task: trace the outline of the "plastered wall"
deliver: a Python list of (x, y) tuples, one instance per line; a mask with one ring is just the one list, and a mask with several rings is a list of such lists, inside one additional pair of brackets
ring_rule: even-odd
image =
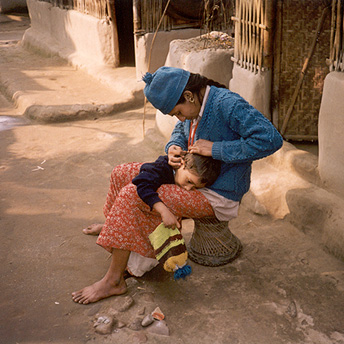
[(143, 75), (147, 72), (153, 72), (160, 67), (165, 65), (166, 58), (169, 52), (169, 45), (171, 41), (178, 39), (187, 39), (199, 35), (199, 29), (181, 29), (183, 30), (161, 31), (157, 33), (153, 46), (152, 45), (154, 34), (152, 33), (148, 33), (141, 36), (135, 36), (135, 58), (137, 78), (141, 79)]
[(85, 15), (73, 10), (64, 10), (53, 6), (49, 3), (35, 0), (27, 0), (28, 9), (31, 21), (31, 28), (26, 31), (23, 38), (23, 43), (49, 54), (56, 54), (66, 59), (75, 65), (81, 66), (93, 64), (94, 65), (113, 65), (116, 63), (113, 50), (113, 32), (112, 27), (109, 22), (87, 15)]
[(323, 93), (319, 115), (318, 135), (319, 141), (319, 173), (324, 185), (336, 193), (344, 197), (344, 109), (344, 72), (330, 72), (325, 79)]
[(235, 92), (239, 94), (254, 107), (259, 111), (265, 115), (270, 121), (271, 119), (270, 103), (271, 97), (271, 71), (267, 71), (255, 73), (245, 69), (234, 63), (234, 67), (232, 72), (233, 76), (229, 84), (229, 89), (233, 92)]

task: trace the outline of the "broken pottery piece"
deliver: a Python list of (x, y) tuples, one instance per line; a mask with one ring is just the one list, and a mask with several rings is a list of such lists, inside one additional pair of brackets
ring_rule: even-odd
[(119, 320), (117, 323), (117, 328), (120, 329), (126, 326), (126, 322), (125, 324), (124, 322)]
[(136, 317), (128, 326), (131, 330), (138, 331), (142, 330), (142, 324), (141, 326), (142, 320), (142, 318), (138, 317)]
[(154, 311), (151, 313), (154, 319), (158, 320), (162, 320), (166, 317), (164, 315), (159, 307), (156, 307)]
[(146, 308), (144, 306), (140, 308), (137, 313), (139, 315), (144, 315), (145, 313)]
[(133, 305), (134, 301), (132, 297), (130, 296), (128, 296), (124, 298), (124, 302), (122, 304), (119, 308), (118, 310), (121, 312), (125, 312), (126, 311)]
[(154, 334), (165, 336), (169, 336), (169, 329), (165, 321), (161, 320), (163, 321), (154, 321), (147, 329), (148, 332)]
[(113, 317), (107, 315), (103, 315), (98, 317), (94, 324), (95, 331), (100, 334), (104, 334), (103, 335), (111, 333), (114, 325), (114, 321)]
[(154, 318), (153, 318), (152, 314), (147, 314), (149, 315), (146, 315), (144, 319), (142, 321), (141, 325), (144, 327), (146, 327), (150, 325), (154, 322)]
[(138, 287), (139, 283), (140, 284), (134, 277), (129, 277), (131, 278), (126, 279), (127, 288), (134, 288)]
[(295, 301), (291, 301), (286, 311), (287, 314), (293, 318), (296, 318), (297, 316), (297, 307)]

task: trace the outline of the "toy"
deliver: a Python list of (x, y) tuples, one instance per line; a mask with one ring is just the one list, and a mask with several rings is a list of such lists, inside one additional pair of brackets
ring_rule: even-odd
[(180, 229), (172, 229), (165, 227), (162, 222), (149, 236), (149, 238), (154, 249), (155, 255), (157, 260), (162, 263), (165, 270), (169, 272), (174, 272), (174, 279), (177, 280), (181, 278), (185, 279), (192, 271), (191, 267), (187, 263), (188, 254), (187, 252), (184, 239), (179, 230)]

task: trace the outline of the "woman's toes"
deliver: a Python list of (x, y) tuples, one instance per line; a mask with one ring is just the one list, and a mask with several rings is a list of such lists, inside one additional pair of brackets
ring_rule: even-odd
[(104, 224), (93, 224), (82, 230), (84, 234), (89, 235), (99, 235), (102, 229), (103, 225)]

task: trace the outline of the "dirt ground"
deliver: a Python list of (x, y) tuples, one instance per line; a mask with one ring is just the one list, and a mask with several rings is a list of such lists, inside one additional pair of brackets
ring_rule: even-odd
[[(0, 280), (0, 342), (8, 344), (78, 343), (129, 343), (268, 344), (344, 344), (344, 263), (324, 251), (310, 233), (303, 233), (291, 225), (287, 219), (276, 221), (267, 216), (259, 216), (242, 207), (238, 218), (231, 222), (231, 228), (244, 244), (240, 258), (231, 263), (217, 268), (206, 267), (190, 262), (193, 272), (187, 280), (176, 281), (159, 266), (142, 278), (128, 280), (129, 290), (126, 295), (111, 298), (86, 306), (73, 303), (70, 293), (96, 281), (103, 276), (109, 265), (109, 254), (95, 244), (96, 238), (82, 234), (81, 229), (92, 223), (103, 221), (102, 208), (107, 193), (110, 173), (116, 164), (133, 161), (153, 161), (162, 151), (162, 145), (151, 134), (143, 138), (142, 129), (143, 108), (125, 112), (107, 118), (43, 125), (26, 121), (7, 99), (0, 93), (0, 247), (1, 253)], [(163, 336), (152, 333), (150, 328), (135, 327), (135, 319), (149, 313), (158, 305), (163, 312), (171, 335)], [(47, 63), (43, 72), (36, 66), (21, 76), (33, 76), (38, 83), (29, 91), (37, 99), (54, 94), (50, 71)], [(96, 319), (103, 316), (115, 316), (115, 326), (110, 334), (104, 335), (96, 333), (94, 326)], [(0, 45), (14, 44), (19, 36), (9, 29)], [(193, 226), (192, 221), (188, 220), (183, 223), (184, 238), (189, 242)], [(154, 111), (149, 108), (145, 122), (146, 130), (154, 128)], [(134, 302), (132, 307), (120, 310), (130, 296)], [(11, 64), (8, 60), (8, 69), (18, 70), (18, 63)], [(97, 90), (89, 83), (89, 90), (95, 98)], [(76, 86), (70, 78), (63, 87)]]
[[(136, 303), (127, 311), (115, 316), (128, 326), (144, 306), (146, 313), (159, 306), (165, 314), (170, 333), (169, 337), (149, 333), (148, 329), (132, 330), (127, 326), (106, 336), (95, 333), (93, 324), (99, 314), (113, 314), (123, 297), (114, 297), (87, 306), (76, 304), (71, 300), (71, 292), (94, 282), (102, 277), (109, 264), (109, 254), (95, 244), (95, 238), (82, 234), (81, 229), (94, 222), (103, 221), (102, 208), (107, 192), (109, 176), (114, 165), (125, 162), (153, 160), (161, 151), (148, 139), (142, 138), (142, 109), (120, 114), (107, 119), (48, 125), (21, 125), (0, 132), (1, 213), (0, 218), (2, 263), (0, 267), (1, 279), (1, 322), (0, 337), (2, 343), (145, 343), (265, 343), (344, 343), (343, 274), (344, 264), (326, 253), (317, 244), (286, 221), (274, 221), (268, 217), (257, 216), (242, 207), (239, 218), (232, 222), (232, 230), (242, 241), (244, 248), (240, 258), (230, 264), (215, 268), (201, 266), (191, 262), (193, 273), (186, 281), (175, 282), (170, 275), (158, 267), (142, 278), (130, 282), (129, 294)], [(146, 128), (154, 128), (154, 115), (153, 111), (147, 115)], [(184, 235), (188, 242), (191, 234), (192, 223), (186, 221)]]

